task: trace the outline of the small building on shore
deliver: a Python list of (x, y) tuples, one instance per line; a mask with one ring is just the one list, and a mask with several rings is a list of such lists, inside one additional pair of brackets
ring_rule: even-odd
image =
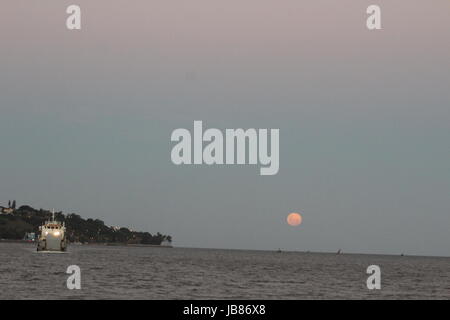
[(15, 210), (11, 208), (1, 207), (0, 206), (1, 211), (0, 209), (1, 214), (12, 214), (14, 211)]
[(24, 237), (25, 242), (26, 241), (30, 241), (32, 242), (36, 241), (36, 234), (33, 232), (29, 232), (31, 233), (26, 233)]
[(160, 245), (161, 246), (168, 247), (172, 247), (172, 242), (168, 240), (163, 240)]

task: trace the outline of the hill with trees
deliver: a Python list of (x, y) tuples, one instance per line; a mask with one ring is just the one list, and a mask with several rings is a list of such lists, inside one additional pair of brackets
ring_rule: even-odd
[[(98, 219), (85, 219), (74, 213), (65, 215), (61, 212), (55, 212), (55, 219), (61, 222), (65, 222), (67, 239), (71, 242), (92, 243), (140, 244), (159, 245), (164, 242), (172, 242), (172, 236), (157, 233), (155, 236), (147, 232), (137, 232), (124, 227), (119, 228), (107, 226), (104, 222)], [(50, 211), (41, 209), (38, 210), (26, 205), (13, 210), (11, 214), (0, 214), (0, 239), (16, 240), (23, 239), (25, 234), (31, 232), (38, 234), (40, 226), (46, 221), (51, 219), (52, 214)], [(8, 207), (12, 208), (12, 204)]]

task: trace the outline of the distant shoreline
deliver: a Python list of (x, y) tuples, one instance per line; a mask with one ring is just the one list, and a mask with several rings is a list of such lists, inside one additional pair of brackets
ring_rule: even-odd
[(135, 244), (117, 243), (91, 243), (85, 245), (97, 245), (114, 246), (118, 246), (137, 247), (150, 247), (167, 248), (173, 248), (173, 246), (171, 245), (161, 245), (143, 244)]
[(18, 240), (14, 239), (0, 239), (0, 243), (29, 243), (34, 244), (35, 242), (24, 240), (16, 239)]
[(341, 256), (363, 255), (372, 256), (403, 257), (416, 258), (445, 258), (450, 259), (450, 256), (440, 255), (429, 255), (411, 254), (403, 253), (405, 254), (385, 253), (371, 253), (351, 252), (353, 251), (345, 252), (346, 251), (339, 253), (331, 251), (319, 251), (297, 250), (282, 250), (279, 253), (278, 249), (251, 249), (229, 248), (221, 248), (199, 247), (189, 247), (177, 246), (176, 249), (190, 249), (197, 250), (195, 249), (206, 250), (213, 250), (236, 251), (243, 251), (266, 252), (271, 252), (279, 254), (287, 253), (308, 254), (321, 254)]
[[(193, 250), (212, 250), (235, 251), (243, 251), (266, 252), (270, 252), (278, 254), (288, 254), (292, 253), (299, 254), (321, 254), (341, 256), (353, 256), (357, 255), (378, 256), (414, 258), (443, 258), (450, 259), (450, 256), (438, 255), (426, 255), (408, 254), (400, 255), (402, 254), (380, 253), (371, 253), (349, 252), (344, 252), (340, 254), (336, 254), (336, 252), (316, 251), (306, 251), (284, 250), (280, 251), (273, 249), (274, 250), (266, 249), (248, 249), (226, 248), (218, 248), (196, 247), (189, 247), (177, 246), (177, 247), (165, 245), (137, 244), (115, 243), (87, 243), (85, 244), (69, 243), (70, 246), (106, 246), (135, 247), (143, 247), (166, 248), (171, 248)], [(35, 242), (25, 241), (27, 240), (0, 239), (0, 243), (20, 243), (35, 244)]]
[[(69, 245), (74, 246), (87, 246), (91, 245), (106, 246), (118, 246), (137, 247), (148, 247), (169, 248), (173, 248), (173, 246), (171, 245), (162, 245), (142, 244), (138, 244), (116, 243), (109, 243), (94, 242), (90, 243), (83, 243), (85, 244), (77, 243), (69, 243)], [(32, 244), (36, 244), (36, 242), (31, 241), (27, 240), (23, 240), (17, 239), (19, 240), (11, 239), (0, 239), (0, 243), (21, 243)]]

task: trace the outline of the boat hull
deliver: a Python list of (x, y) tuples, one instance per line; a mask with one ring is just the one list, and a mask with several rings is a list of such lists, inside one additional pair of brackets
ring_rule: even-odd
[(37, 249), (37, 251), (66, 251), (67, 245), (66, 241), (64, 238), (52, 236), (53, 235), (49, 235), (44, 238), (39, 239)]

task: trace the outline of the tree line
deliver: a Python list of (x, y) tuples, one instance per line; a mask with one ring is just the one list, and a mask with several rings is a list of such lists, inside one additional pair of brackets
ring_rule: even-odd
[[(65, 222), (66, 228), (66, 235), (69, 242), (92, 243), (112, 243), (135, 244), (143, 244), (160, 245), (164, 242), (172, 242), (172, 236), (166, 235), (159, 233), (153, 235), (148, 232), (133, 231), (124, 227), (111, 227), (106, 225), (102, 220), (89, 218), (84, 220), (80, 215), (73, 213), (65, 215), (61, 212), (55, 212), (55, 219), (61, 222)], [(27, 232), (39, 233), (39, 227), (46, 221), (51, 219), (52, 214), (50, 211), (41, 209), (37, 210), (29, 206), (21, 206), (10, 215), (0, 215), (0, 239), (22, 239)], [(15, 200), (10, 205), (15, 207)]]

